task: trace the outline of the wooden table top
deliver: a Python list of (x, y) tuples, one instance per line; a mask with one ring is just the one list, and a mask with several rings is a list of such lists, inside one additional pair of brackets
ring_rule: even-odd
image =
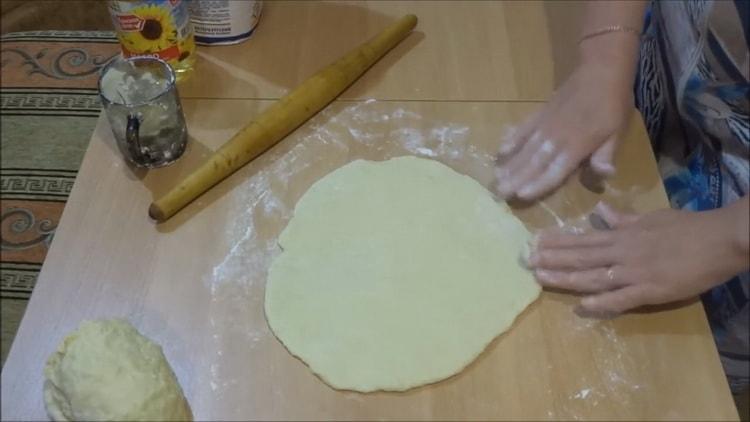
[[(181, 89), (191, 139), (187, 154), (174, 166), (147, 172), (127, 167), (117, 151), (106, 118), (99, 121), (18, 334), (2, 373), (2, 418), (9, 420), (46, 418), (42, 401), (43, 365), (62, 338), (85, 318), (126, 317), (143, 333), (161, 344), (183, 387), (197, 420), (304, 419), (733, 419), (737, 416), (700, 303), (653, 313), (631, 314), (607, 322), (580, 318), (573, 313), (576, 297), (546, 292), (466, 370), (448, 380), (402, 393), (361, 394), (333, 390), (313, 375), (302, 362), (291, 356), (270, 332), (263, 314), (263, 294), (267, 267), (278, 250), (274, 241), (292, 214), (297, 199), (319, 178), (355, 158), (380, 159), (409, 154), (437, 159), (488, 186), (492, 179), (492, 158), (504, 124), (516, 122), (547, 98), (570, 58), (552, 47), (567, 40), (550, 34), (571, 22), (572, 10), (541, 3), (360, 2), (351, 4), (268, 2), (257, 34), (248, 42), (232, 47), (201, 48), (196, 76)], [(324, 63), (340, 55), (406, 11), (419, 15), (418, 29), (333, 104), (263, 156), (237, 172), (166, 223), (157, 226), (146, 216), (149, 202), (187, 174), (253, 116)], [(619, 175), (595, 188), (576, 175), (563, 188), (540, 203), (515, 212), (532, 229), (563, 223), (586, 227), (588, 213), (601, 198), (627, 209), (646, 211), (668, 206), (642, 122), (635, 117), (617, 158)]]
[[(566, 73), (575, 57), (554, 52), (573, 50), (577, 33), (574, 10), (580, 10), (573, 2), (546, 5), (541, 2), (503, 2), (469, 1), (460, 3), (447, 1), (366, 1), (339, 3), (302, 1), (271, 3), (265, 6), (257, 32), (250, 41), (239, 45), (199, 49), (198, 77), (186, 83), (181, 92), (183, 98), (233, 98), (256, 99), (279, 98), (319, 69), (377, 33), (403, 14), (414, 13), (420, 18), (415, 32), (369, 70), (367, 74), (342, 95), (341, 99), (376, 98), (386, 100), (545, 100), (556, 86), (556, 73)], [(570, 24), (561, 26), (560, 17)]]

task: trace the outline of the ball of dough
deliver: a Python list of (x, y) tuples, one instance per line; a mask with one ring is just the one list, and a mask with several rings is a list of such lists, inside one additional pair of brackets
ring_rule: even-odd
[(143, 421), (192, 420), (192, 413), (175, 376), (162, 351), (161, 347), (139, 333), (134, 327), (124, 320), (84, 321), (78, 329), (66, 337), (48, 360), (45, 370), (44, 401), (48, 413), (54, 421), (120, 421), (139, 420)]

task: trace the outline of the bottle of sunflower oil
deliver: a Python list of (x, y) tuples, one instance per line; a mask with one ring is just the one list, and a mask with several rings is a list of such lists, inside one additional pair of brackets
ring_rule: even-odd
[(170, 64), (174, 70), (179, 81), (185, 78), (193, 69), (195, 61), (195, 41), (186, 0), (109, 0), (109, 6), (110, 12), (118, 39), (121, 44), (123, 57), (155, 57), (163, 60)]

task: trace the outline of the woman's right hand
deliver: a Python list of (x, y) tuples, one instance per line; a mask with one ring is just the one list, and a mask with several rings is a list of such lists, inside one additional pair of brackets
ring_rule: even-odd
[(620, 69), (615, 64), (598, 61), (590, 61), (581, 63), (554, 95), (551, 100), (519, 126), (509, 130), (499, 151), (496, 173), (498, 194), (504, 198), (517, 197), (523, 200), (531, 200), (539, 197), (558, 187), (585, 160), (589, 159), (593, 170), (604, 177), (614, 174), (613, 155), (621, 134), (628, 124), (630, 113), (633, 109), (632, 76), (631, 69)]

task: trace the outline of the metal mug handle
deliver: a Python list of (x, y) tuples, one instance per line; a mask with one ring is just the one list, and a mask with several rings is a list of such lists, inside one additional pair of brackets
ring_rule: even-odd
[(126, 141), (133, 158), (140, 162), (147, 158), (140, 143), (139, 133), (140, 125), (140, 119), (138, 115), (139, 113), (130, 112), (127, 117), (126, 136)]

